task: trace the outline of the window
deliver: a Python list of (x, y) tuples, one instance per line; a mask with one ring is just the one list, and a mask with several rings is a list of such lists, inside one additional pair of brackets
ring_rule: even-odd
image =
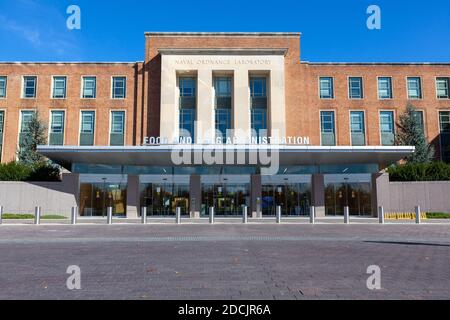
[(231, 77), (217, 77), (214, 82), (215, 92), (216, 97), (220, 97), (231, 98)]
[(27, 76), (23, 78), (23, 93), (22, 97), (25, 98), (35, 98), (36, 96), (37, 77), (35, 76)]
[(126, 77), (115, 77), (114, 76), (113, 81), (112, 98), (115, 99), (125, 99), (126, 97)]
[(392, 94), (392, 79), (389, 77), (381, 77), (379, 78), (378, 79), (378, 93), (379, 99), (392, 99), (393, 95)]
[(321, 114), (321, 132), (324, 133), (334, 133), (334, 111), (322, 111)]
[(6, 98), (7, 86), (7, 77), (5, 76), (0, 76), (0, 98)]
[(51, 133), (63, 133), (64, 131), (64, 111), (52, 111), (51, 114)]
[[(215, 119), (215, 123), (216, 133), (217, 134), (216, 138), (216, 142), (226, 143), (227, 139), (230, 135), (231, 125), (231, 109), (216, 109)], [(218, 138), (220, 138), (220, 141), (217, 139)]]
[(111, 121), (111, 133), (122, 134), (124, 133), (124, 128), (125, 112), (123, 111), (114, 111), (112, 112)]
[(450, 134), (450, 111), (443, 111), (439, 112), (440, 116), (440, 132)]
[(82, 98), (87, 99), (92, 99), (96, 98), (96, 77), (83, 77), (83, 83)]
[(320, 114), (322, 146), (332, 146), (336, 145), (335, 132), (335, 128), (334, 111), (321, 111)]
[(422, 99), (422, 95), (421, 80), (419, 77), (409, 77), (408, 79), (407, 77), (408, 94), (408, 98), (411, 99)]
[(27, 133), (29, 125), (33, 118), (35, 114), (35, 111), (22, 111), (21, 114), (21, 127), (20, 132), (23, 133)]
[(2, 156), (3, 138), (4, 125), (5, 117), (5, 113), (4, 111), (0, 111), (0, 162), (1, 164)]
[(319, 81), (320, 89), (320, 98), (323, 99), (332, 99), (334, 98), (333, 85), (333, 78), (329, 77), (321, 77)]
[(29, 131), (29, 125), (35, 115), (35, 111), (31, 111), (26, 110), (28, 111), (21, 111), (21, 119), (19, 137), (19, 148), (21, 149), (23, 145), (26, 135)]
[(363, 81), (361, 77), (350, 77), (349, 80), (349, 98), (352, 99), (362, 99), (363, 97)]
[(251, 112), (251, 118), (252, 136), (255, 138), (259, 139), (265, 137), (267, 137), (267, 110), (265, 109), (252, 109)]
[(62, 99), (66, 98), (66, 77), (53, 77), (53, 95), (52, 95), (54, 99)]
[(365, 141), (365, 133), (364, 112), (362, 111), (351, 111), (350, 114), (351, 137), (353, 147), (354, 146), (363, 146), (366, 144)]
[(394, 115), (393, 111), (383, 111), (381, 112), (380, 113), (380, 124), (381, 138), (381, 142), (383, 146), (393, 146), (395, 141), (394, 117)]
[(267, 81), (266, 77), (250, 77), (250, 84), (251, 106), (251, 121), (252, 137), (258, 139), (262, 138), (267, 137), (267, 130), (268, 126), (267, 121)]
[(111, 113), (111, 124), (110, 141), (110, 145), (113, 146), (123, 146), (124, 144), (125, 122), (125, 112), (123, 111), (114, 111), (112, 112)]
[(94, 144), (95, 122), (95, 112), (93, 111), (82, 111), (81, 114), (80, 140), (80, 146), (91, 146)]
[[(0, 134), (2, 134), (4, 129), (4, 111), (0, 111)], [(2, 143), (2, 139), (0, 139), (0, 144)]]
[(193, 77), (179, 77), (180, 103), (180, 115), (179, 120), (180, 138), (184, 139), (185, 144), (189, 141), (193, 143), (195, 138), (196, 105), (196, 94), (197, 96), (196, 85), (197, 79)]
[(82, 113), (81, 132), (84, 133), (94, 133), (94, 127), (95, 115), (93, 111), (83, 111)]
[(266, 78), (264, 77), (252, 77), (250, 80), (250, 86), (251, 96), (254, 97), (265, 97), (267, 96), (266, 85)]
[(179, 80), (180, 96), (183, 97), (195, 97), (196, 95), (196, 82), (195, 78), (189, 77), (180, 77)]
[(440, 99), (448, 99), (450, 98), (449, 93), (449, 86), (450, 78), (444, 78), (440, 77), (442, 78), (437, 78), (436, 82), (437, 92), (437, 98)]
[(443, 161), (447, 162), (448, 164), (450, 161), (450, 111), (441, 111), (440, 113), (439, 111), (440, 131), (441, 155)]
[(180, 137), (183, 138), (191, 138), (192, 142), (194, 141), (195, 127), (194, 129), (195, 117), (195, 109), (180, 109)]
[(65, 112), (63, 111), (51, 111), (51, 121), (50, 128), (49, 145), (63, 145), (64, 143), (64, 132)]
[(413, 116), (418, 122), (419, 123), (423, 133), (425, 134), (424, 125), (424, 118), (423, 111), (417, 110), (413, 112)]
[(217, 77), (214, 79), (215, 97), (215, 118), (216, 140), (217, 143), (219, 137), (222, 143), (226, 143), (226, 141), (229, 136), (231, 128), (231, 100), (232, 95), (231, 90), (231, 77)]

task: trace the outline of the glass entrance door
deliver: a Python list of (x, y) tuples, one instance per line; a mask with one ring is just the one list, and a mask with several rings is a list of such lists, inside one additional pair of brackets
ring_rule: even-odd
[(189, 185), (185, 184), (163, 183), (146, 183), (141, 185), (142, 190), (141, 195), (141, 206), (146, 207), (148, 216), (175, 216), (177, 207), (181, 207), (181, 215), (189, 215)]
[(290, 183), (288, 184), (280, 185), (264, 184), (262, 187), (262, 210), (263, 216), (276, 216), (276, 207), (281, 205), (282, 215), (287, 216), (305, 216), (309, 215), (311, 196), (310, 184), (298, 183)]
[(105, 217), (107, 214), (107, 207), (113, 207), (113, 216), (126, 216), (126, 196), (127, 188), (126, 184), (113, 184), (104, 182), (106, 183), (80, 183), (80, 216), (85, 217)]
[(209, 207), (215, 207), (215, 216), (242, 216), (242, 206), (249, 206), (249, 184), (228, 184), (225, 183), (221, 184), (203, 184), (202, 201), (202, 215), (209, 215)]
[(325, 207), (326, 215), (331, 216), (344, 216), (344, 207), (348, 206), (350, 215), (355, 216), (372, 216), (372, 200), (371, 193), (372, 187), (369, 176), (363, 179), (357, 177), (359, 175), (351, 175), (343, 177), (335, 176), (329, 176), (331, 177), (325, 176)]

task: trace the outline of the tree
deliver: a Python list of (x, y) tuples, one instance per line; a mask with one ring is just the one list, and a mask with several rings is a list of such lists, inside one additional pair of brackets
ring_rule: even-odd
[(399, 121), (397, 125), (399, 129), (396, 138), (396, 144), (404, 146), (413, 146), (416, 148), (415, 153), (408, 157), (407, 160), (410, 163), (429, 163), (435, 158), (435, 148), (430, 144), (428, 142), (425, 136), (422, 120), (418, 115), (417, 109), (413, 105), (408, 105), (405, 112), (399, 117)]
[(20, 136), (20, 139), (18, 155), (19, 161), (27, 165), (33, 166), (35, 165), (42, 164), (46, 162), (46, 158), (41, 155), (37, 152), (37, 145), (44, 145), (47, 143), (46, 134), (47, 126), (39, 119), (39, 113), (35, 112), (30, 120), (27, 124)]

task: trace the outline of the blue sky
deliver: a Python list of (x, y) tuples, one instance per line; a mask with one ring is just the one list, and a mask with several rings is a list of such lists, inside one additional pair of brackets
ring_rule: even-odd
[[(230, 0), (224, 1), (134, 0), (118, 1), (96, 0), (0, 0), (0, 61), (139, 61), (144, 59), (144, 31), (289, 31), (302, 32), (302, 60), (318, 62), (450, 62), (450, 0), (409, 1), (399, 0), (339, 0), (306, 1), (302, 0), (272, 1), (260, 1)], [(366, 8), (372, 4), (380, 5), (381, 10), (382, 30), (369, 30), (366, 26)], [(67, 6), (77, 4), (81, 9), (81, 30), (70, 30), (66, 28)]]

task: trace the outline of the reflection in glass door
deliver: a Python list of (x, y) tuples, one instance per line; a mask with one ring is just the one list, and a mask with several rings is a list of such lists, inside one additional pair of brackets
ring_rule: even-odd
[(112, 207), (114, 216), (126, 216), (126, 200), (127, 184), (112, 184), (104, 182), (106, 183), (81, 183), (80, 188), (80, 216), (85, 217), (105, 217), (107, 214), (107, 208)]
[(281, 205), (282, 215), (287, 216), (307, 216), (309, 213), (311, 202), (311, 189), (310, 184), (304, 183), (288, 183), (284, 184), (264, 184), (262, 187), (262, 212), (263, 216), (276, 216), (276, 207)]
[(215, 216), (241, 216), (242, 214), (243, 206), (249, 206), (250, 202), (249, 195), (249, 184), (230, 184), (224, 183), (222, 184), (203, 184), (202, 197), (202, 215), (205, 216), (209, 215), (209, 207), (215, 207)]
[(189, 211), (189, 184), (161, 183), (145, 183), (141, 185), (141, 206), (146, 207), (148, 216), (174, 216), (176, 213), (176, 208), (180, 206), (182, 215), (188, 215)]
[(345, 206), (349, 206), (350, 215), (357, 216), (371, 216), (372, 212), (371, 201), (371, 182), (333, 182), (331, 183), (326, 183), (325, 188), (325, 205), (326, 215), (331, 216), (343, 216)]

